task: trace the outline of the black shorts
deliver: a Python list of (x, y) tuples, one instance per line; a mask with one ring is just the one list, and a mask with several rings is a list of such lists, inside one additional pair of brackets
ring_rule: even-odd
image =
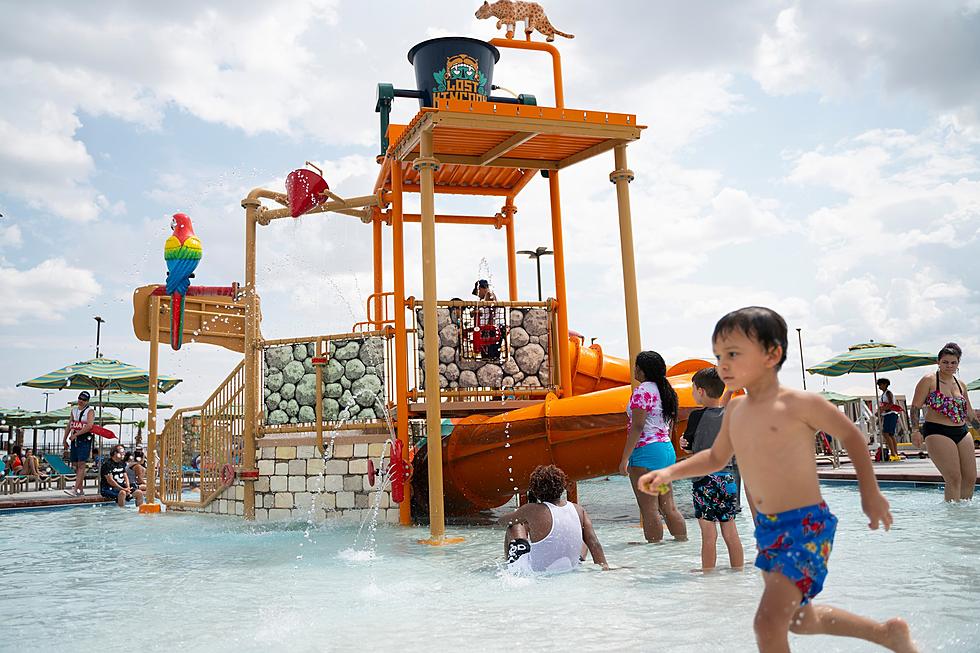
[(941, 435), (947, 437), (957, 444), (968, 434), (968, 428), (966, 424), (957, 426), (945, 425), (927, 421), (922, 425), (922, 435), (925, 437), (932, 435)]
[(733, 473), (715, 473), (695, 480), (692, 487), (695, 518), (713, 522), (724, 522), (734, 519), (738, 511), (738, 488)]
[(528, 539), (524, 538), (518, 538), (513, 540), (509, 543), (508, 550), (507, 564), (512, 564), (525, 554), (529, 553), (531, 549), (531, 545)]

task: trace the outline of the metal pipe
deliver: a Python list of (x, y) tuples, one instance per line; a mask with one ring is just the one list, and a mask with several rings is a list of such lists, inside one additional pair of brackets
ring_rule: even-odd
[[(395, 365), (395, 402), (397, 407), (396, 416), (396, 436), (402, 444), (403, 455), (407, 457), (409, 452), (408, 391), (408, 335), (406, 327), (405, 308), (404, 232), (402, 179), (400, 165), (392, 176), (392, 205), (391, 209), (394, 323), (395, 329), (395, 360), (391, 364)], [(399, 506), (399, 520), (402, 525), (411, 525), (410, 495), (410, 484), (405, 483), (405, 497)]]
[(499, 48), (508, 48), (546, 52), (550, 54), (552, 58), (555, 104), (556, 108), (564, 108), (563, 84), (562, 77), (560, 53), (556, 47), (550, 44), (533, 41), (522, 41), (515, 39), (494, 38), (489, 43)]
[(806, 375), (804, 361), (802, 339), (801, 333), (802, 329), (800, 328), (796, 328), (798, 334), (798, 338), (800, 355), (801, 373), (803, 385), (803, 390), (806, 390)]
[(507, 221), (505, 226), (509, 297), (511, 301), (518, 301), (518, 283), (515, 244), (515, 236), (513, 216), (516, 212), (512, 196), (507, 196), (502, 212)]

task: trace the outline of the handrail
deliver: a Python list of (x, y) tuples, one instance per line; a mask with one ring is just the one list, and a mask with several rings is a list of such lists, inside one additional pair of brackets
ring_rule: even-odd
[[(178, 409), (167, 422), (161, 436), (161, 498), (168, 506), (188, 508), (203, 508), (219, 497), (229, 486), (225, 469), (229, 464), (236, 468), (240, 467), (245, 426), (244, 394), (245, 386), (244, 361), (242, 359), (202, 405)], [(183, 496), (184, 464), (184, 441), (183, 418), (187, 413), (200, 413), (200, 424), (198, 452), (200, 456), (200, 499), (187, 501)]]

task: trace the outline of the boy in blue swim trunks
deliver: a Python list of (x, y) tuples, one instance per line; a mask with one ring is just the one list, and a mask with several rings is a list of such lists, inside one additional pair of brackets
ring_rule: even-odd
[(817, 430), (835, 435), (846, 448), (857, 474), (863, 508), (872, 530), (893, 523), (888, 503), (879, 490), (862, 434), (846, 417), (820, 396), (779, 386), (778, 371), (786, 359), (787, 327), (783, 318), (769, 308), (748, 307), (729, 313), (717, 323), (712, 338), (721, 378), (729, 388), (745, 388), (747, 396), (733, 399), (728, 405), (714, 446), (674, 465), (642, 476), (639, 484), (642, 491), (656, 495), (664, 485), (680, 478), (702, 476), (722, 469), (735, 453), (758, 513), (755, 521), (758, 552), (755, 564), (763, 571), (765, 589), (753, 622), (760, 652), (785, 653), (790, 651), (788, 634), (827, 634), (860, 638), (903, 653), (916, 651), (907, 623), (902, 618), (879, 622), (830, 606), (816, 606), (810, 601), (822, 590), (837, 521), (821, 498), (812, 437)]
[[(719, 526), (728, 551), (730, 564), (733, 569), (741, 569), (744, 565), (744, 553), (735, 522), (738, 509), (738, 486), (735, 479), (733, 462), (729, 461), (723, 469), (693, 480), (692, 495), (695, 514), (701, 533), (701, 571), (710, 571), (715, 568), (717, 560), (717, 543)], [(685, 432), (680, 442), (681, 446), (695, 453), (710, 449), (718, 435), (725, 410), (723, 403), (725, 384), (721, 379), (716, 368), (710, 367), (697, 371), (692, 378), (692, 394), (696, 402), (704, 407), (693, 412), (689, 415)]]

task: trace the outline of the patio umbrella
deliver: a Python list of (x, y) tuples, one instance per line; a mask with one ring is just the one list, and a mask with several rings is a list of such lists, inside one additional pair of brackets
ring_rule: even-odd
[(967, 385), (967, 391), (975, 391), (980, 390), (980, 377)]
[[(45, 389), (64, 390), (64, 389), (105, 391), (110, 390), (119, 390), (138, 393), (149, 393), (149, 372), (141, 368), (114, 359), (96, 358), (70, 365), (17, 385)], [(181, 379), (160, 375), (157, 382), (159, 392), (167, 392), (179, 383)]]
[[(101, 401), (103, 391), (114, 390), (141, 393), (149, 393), (149, 372), (144, 369), (113, 359), (98, 357), (86, 361), (82, 361), (18, 384), (20, 386), (48, 389), (62, 390), (70, 388), (74, 390), (96, 390)], [(160, 392), (166, 392), (182, 381), (178, 377), (158, 376), (157, 387)], [(99, 410), (99, 422), (102, 422), (102, 406)]]
[(832, 391), (824, 390), (819, 393), (821, 397), (822, 397), (836, 405), (841, 405), (860, 400), (859, 397), (837, 393)]
[[(892, 344), (871, 342), (851, 345), (847, 351), (806, 369), (808, 373), (832, 377), (840, 376), (851, 373), (873, 373), (875, 388), (873, 406), (877, 406), (877, 373), (931, 365), (936, 363), (936, 355), (921, 351), (902, 348)], [(879, 423), (879, 412), (875, 409), (875, 423)]]

